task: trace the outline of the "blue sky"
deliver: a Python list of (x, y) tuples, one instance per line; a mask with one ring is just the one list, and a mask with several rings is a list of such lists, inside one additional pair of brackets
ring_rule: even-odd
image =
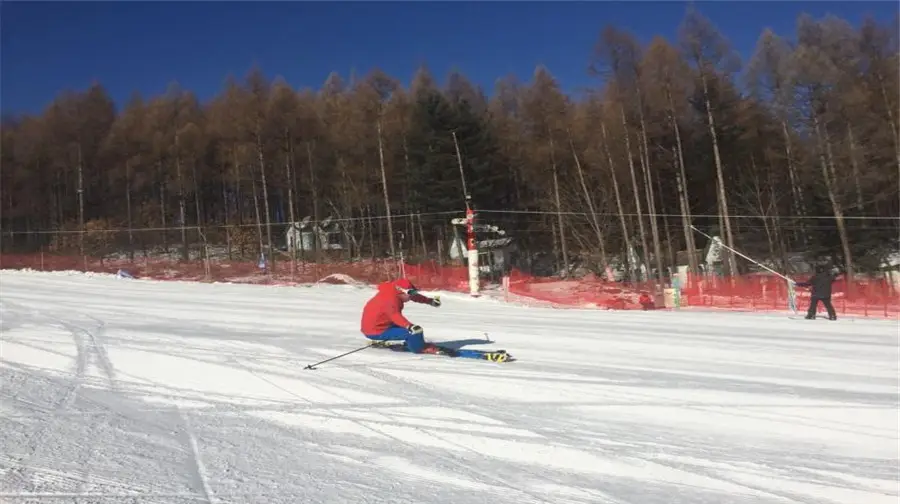
[[(631, 31), (645, 41), (658, 34), (673, 41), (687, 4), (673, 1), (589, 2), (235, 2), (217, 1), (195, 2), (3, 2), (0, 6), (0, 109), (4, 113), (39, 113), (62, 89), (84, 89), (95, 80), (103, 84), (120, 107), (135, 90), (146, 96), (163, 93), (170, 82), (176, 81), (205, 100), (218, 93), (229, 73), (241, 77), (256, 63), (268, 77), (283, 76), (292, 86), (319, 88), (332, 70), (346, 77), (354, 70), (361, 76), (376, 66), (407, 84), (418, 66), (425, 62), (440, 82), (455, 67), (490, 93), (497, 78), (511, 73), (527, 81), (538, 63), (547, 66), (568, 93), (595, 83), (585, 70), (598, 32), (607, 22)], [(696, 7), (716, 24), (742, 56), (747, 57), (765, 26), (792, 37), (797, 16), (804, 11), (816, 17), (831, 13), (857, 24), (868, 14), (890, 21), (898, 10), (898, 2), (837, 2), (721, 1), (695, 3)]]

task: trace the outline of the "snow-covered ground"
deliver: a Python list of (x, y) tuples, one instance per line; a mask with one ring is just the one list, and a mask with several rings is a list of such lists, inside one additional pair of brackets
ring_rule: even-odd
[(358, 332), (359, 310), (373, 290), (352, 286), (276, 287), (125, 280), (103, 275), (2, 271), (0, 275), (0, 502), (318, 503), (666, 503), (801, 503), (896, 504), (898, 497), (898, 322), (870, 320), (791, 320), (782, 315), (610, 311), (522, 307), (445, 292), (441, 309), (410, 303), (405, 314), (425, 327), (428, 339), (476, 348), (504, 348), (520, 360), (504, 364), (367, 349), (308, 371), (303, 366), (365, 344)]

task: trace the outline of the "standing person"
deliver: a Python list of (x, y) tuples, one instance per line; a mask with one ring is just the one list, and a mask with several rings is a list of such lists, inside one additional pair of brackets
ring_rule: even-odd
[(815, 274), (808, 280), (804, 282), (797, 282), (796, 285), (802, 287), (811, 287), (810, 305), (807, 312), (806, 319), (815, 319), (818, 304), (821, 300), (827, 311), (829, 320), (837, 320), (834, 308), (831, 302), (832, 290), (832, 283), (837, 279), (838, 275), (827, 272), (824, 266), (817, 266)]
[(409, 352), (420, 353), (425, 347), (424, 335), (422, 327), (409, 321), (402, 313), (404, 303), (410, 301), (438, 307), (442, 304), (438, 298), (430, 298), (419, 293), (413, 284), (408, 279), (402, 278), (397, 280), (385, 282), (378, 286), (378, 292), (366, 304), (363, 310), (361, 324), (361, 332), (371, 341), (404, 341)]

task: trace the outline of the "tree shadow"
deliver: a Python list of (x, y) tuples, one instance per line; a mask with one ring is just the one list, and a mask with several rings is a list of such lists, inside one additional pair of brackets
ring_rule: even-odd
[(487, 344), (494, 343), (493, 341), (484, 339), (466, 339), (464, 340), (443, 341), (441, 342), (437, 341), (433, 344), (443, 347), (458, 350), (465, 346), (470, 345)]

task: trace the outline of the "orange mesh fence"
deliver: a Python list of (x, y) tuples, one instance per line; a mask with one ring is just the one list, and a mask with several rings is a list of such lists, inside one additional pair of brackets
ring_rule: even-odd
[[(512, 296), (529, 298), (560, 307), (593, 307), (623, 310), (638, 310), (660, 308), (674, 305), (653, 294), (658, 291), (654, 283), (630, 283), (608, 282), (591, 275), (574, 280), (534, 277), (514, 269), (509, 274), (509, 292)], [(786, 280), (772, 275), (750, 274), (736, 277), (719, 277), (689, 276), (680, 293), (680, 307), (686, 307), (747, 311), (788, 311), (790, 294)], [(884, 280), (859, 280), (851, 282), (841, 279), (833, 284), (832, 302), (838, 314), (859, 316), (900, 318), (900, 292)], [(468, 275), (466, 266), (440, 266), (432, 263), (405, 266), (406, 275), (422, 289), (437, 289), (468, 292)], [(810, 294), (808, 289), (797, 287), (795, 291), (796, 310), (803, 312), (809, 307)], [(824, 307), (819, 304), (818, 313), (824, 313)], [(806, 276), (798, 276), (795, 281), (805, 280)]]
[(417, 264), (405, 264), (403, 268), (405, 276), (411, 280), (419, 289), (426, 290), (442, 290), (458, 292), (468, 292), (468, 268), (463, 266), (442, 265), (432, 262), (426, 262)]
[[(509, 293), (517, 299), (522, 297), (539, 301), (559, 307), (597, 307), (615, 309), (644, 309), (640, 301), (641, 294), (652, 292), (652, 287), (641, 284), (621, 284), (602, 281), (593, 276), (583, 277), (576, 280), (563, 280), (555, 278), (536, 277), (515, 269), (509, 273)], [(438, 289), (462, 292), (468, 292), (468, 269), (464, 266), (443, 266), (428, 262), (415, 265), (406, 265), (404, 269), (407, 276), (418, 286), (423, 289)]]
[[(0, 254), (0, 268), (51, 271), (67, 270), (112, 273), (123, 270), (136, 277), (163, 280), (204, 281), (282, 285), (306, 284), (315, 282), (372, 284), (398, 277), (402, 271), (394, 260), (369, 260), (321, 263), (283, 260), (276, 262), (273, 269), (262, 269), (255, 261), (201, 260), (179, 260), (162, 258), (100, 259), (43, 253), (39, 254)], [(653, 284), (607, 282), (592, 276), (571, 280), (535, 277), (514, 269), (509, 276), (508, 295), (511, 301), (534, 301), (557, 307), (635, 310), (671, 306), (671, 290), (666, 302)], [(689, 277), (680, 294), (680, 307), (749, 311), (788, 311), (789, 287), (784, 279), (768, 275), (746, 275), (738, 277)], [(842, 279), (834, 283), (832, 300), (838, 315), (900, 318), (900, 295), (895, 287), (881, 279), (849, 282)], [(426, 262), (404, 265), (402, 270), (420, 289), (469, 292), (467, 267)], [(809, 306), (809, 290), (797, 287), (796, 292), (796, 309), (802, 313)], [(482, 283), (482, 289), (499, 291), (499, 286)]]
[[(708, 308), (753, 311), (783, 311), (789, 309), (789, 292), (786, 280), (775, 276), (759, 274), (753, 274), (737, 277), (698, 277), (690, 278), (687, 287), (682, 290), (682, 305)], [(900, 316), (900, 296), (896, 288), (883, 279), (857, 280), (851, 281), (840, 279), (833, 283), (832, 302), (838, 314), (895, 318)], [(810, 289), (801, 287), (795, 287), (797, 311), (804, 311), (808, 308), (810, 300)], [(808, 276), (796, 276), (795, 281), (806, 280)], [(824, 313), (824, 307), (819, 304), (818, 313)]]

